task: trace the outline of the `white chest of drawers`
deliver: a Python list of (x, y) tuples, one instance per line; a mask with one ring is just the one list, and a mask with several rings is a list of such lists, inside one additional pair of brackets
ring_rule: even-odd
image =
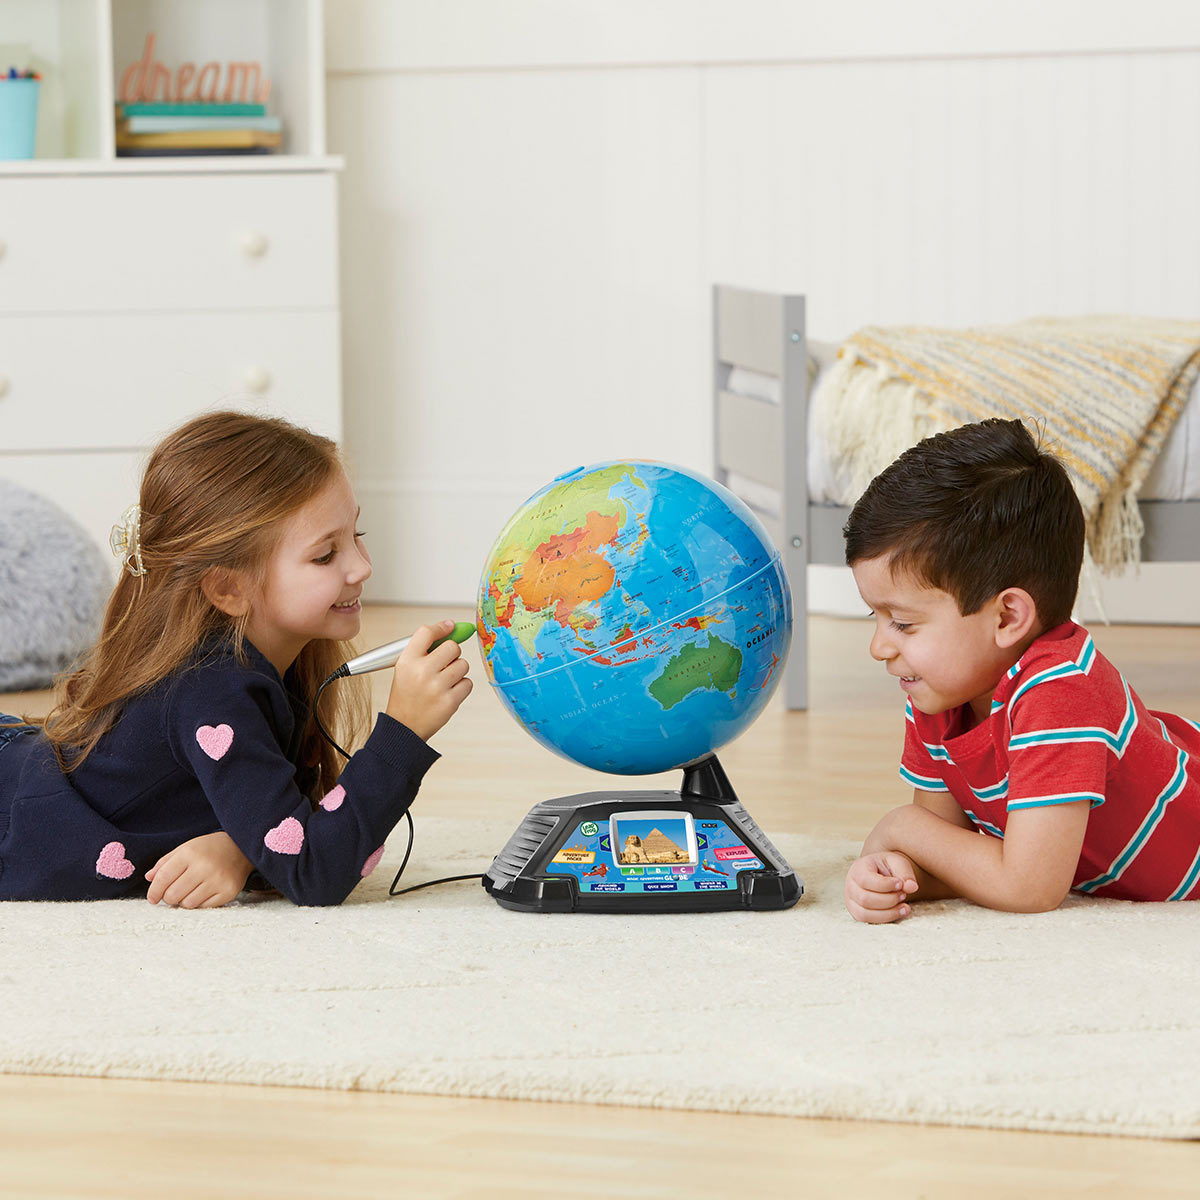
[(322, 159), (309, 168), (215, 171), (139, 170), (124, 162), (71, 174), (0, 175), (0, 474), (51, 498), (74, 515), (102, 545), (121, 510), (134, 500), (147, 451), (163, 433), (206, 408), (238, 407), (280, 415), (341, 440), (340, 346), (337, 268), (336, 160)]

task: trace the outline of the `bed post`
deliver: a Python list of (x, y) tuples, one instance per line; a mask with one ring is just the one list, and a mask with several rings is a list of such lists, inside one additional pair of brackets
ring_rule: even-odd
[[(793, 637), (782, 684), (787, 709), (807, 709), (808, 633), (806, 566), (813, 556), (807, 482), (807, 418), (809, 371), (805, 329), (805, 297), (714, 285), (713, 290), (713, 401), (714, 477), (728, 487), (732, 476), (773, 490), (778, 500), (761, 508), (762, 496), (742, 497), (759, 516), (780, 553), (790, 585), (793, 611)], [(735, 366), (779, 380), (779, 393), (776, 399), (728, 392), (728, 382)]]
[(808, 642), (807, 569), (809, 558), (809, 502), (807, 475), (807, 449), (808, 363), (805, 322), (805, 297), (801, 295), (783, 296), (781, 340), (783, 351), (781, 390), (783, 417), (783, 484), (780, 497), (780, 516), (783, 528), (783, 556), (791, 588), (793, 607), (793, 636), (786, 668), (784, 690), (786, 707), (791, 710), (808, 708)]
[(721, 452), (720, 397), (728, 378), (728, 369), (721, 356), (721, 297), (722, 285), (714, 284), (711, 289), (712, 351), (713, 361), (712, 425), (714, 478), (726, 488), (729, 483), (729, 471), (725, 468)]

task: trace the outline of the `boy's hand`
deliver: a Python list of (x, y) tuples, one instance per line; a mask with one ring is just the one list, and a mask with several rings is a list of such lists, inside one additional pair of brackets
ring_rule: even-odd
[(236, 898), (244, 886), (252, 868), (251, 863), (226, 833), (221, 831), (189, 840), (162, 857), (145, 875), (151, 884), (146, 898), (154, 905), (161, 900), (174, 907), (193, 908), (222, 906)]
[(395, 665), (386, 712), (426, 741), (449, 721), (472, 689), (472, 681), (467, 677), (468, 665), (457, 642), (447, 640), (430, 652), (429, 647), (433, 641), (445, 636), (454, 628), (454, 622), (447, 620), (432, 626), (422, 626), (416, 631)]
[(912, 911), (906, 900), (917, 890), (916, 869), (911, 859), (897, 851), (881, 851), (862, 856), (853, 863), (847, 872), (844, 891), (846, 907), (856, 920), (868, 923), (886, 923), (903, 919)]

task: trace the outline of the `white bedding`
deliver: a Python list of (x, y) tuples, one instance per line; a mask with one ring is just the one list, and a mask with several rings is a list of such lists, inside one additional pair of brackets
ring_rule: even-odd
[[(1143, 500), (1200, 500), (1200, 385), (1198, 381), (1138, 495)], [(810, 500), (819, 503), (852, 504), (856, 498), (839, 475), (838, 464), (833, 462), (814, 424), (815, 398), (828, 376), (829, 369), (836, 358), (837, 345), (809, 341), (810, 358), (815, 366), (815, 378), (811, 384), (807, 426), (807, 471)], [(735, 367), (729, 376), (728, 391), (780, 403), (780, 382), (777, 378)], [(739, 481), (739, 491), (745, 481)]]

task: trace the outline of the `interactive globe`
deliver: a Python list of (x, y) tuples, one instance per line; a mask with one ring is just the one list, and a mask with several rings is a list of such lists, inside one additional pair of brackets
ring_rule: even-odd
[(751, 510), (730, 491), (699, 473), (659, 462), (606, 462), (561, 475), (530, 498), (505, 525), (485, 563), (478, 597), (478, 629), (488, 678), (515, 719), (546, 747), (587, 767), (618, 774), (647, 774), (681, 766), (715, 750), (742, 732), (762, 710), (781, 679), (791, 637), (791, 598), (780, 556)]

